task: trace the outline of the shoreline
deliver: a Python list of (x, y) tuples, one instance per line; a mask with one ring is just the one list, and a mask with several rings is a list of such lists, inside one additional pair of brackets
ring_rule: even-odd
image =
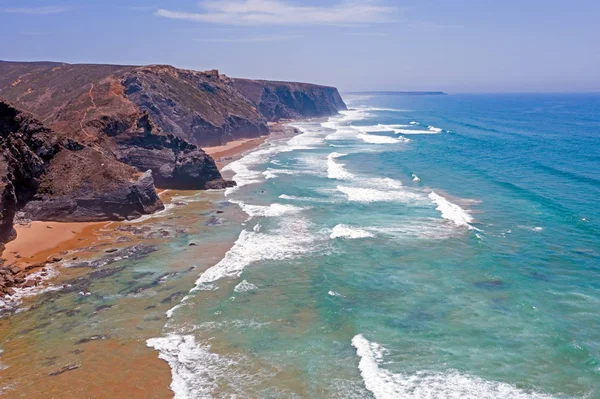
[[(147, 222), (152, 223), (152, 217), (139, 222), (81, 222), (75, 223), (41, 222), (37, 221), (15, 226), (17, 238), (7, 244), (1, 255), (8, 267), (17, 267), (21, 270), (17, 277), (32, 279), (36, 278), (36, 292), (42, 293), (47, 286), (63, 286), (61, 281), (80, 275), (80, 271), (69, 267), (69, 264), (105, 257), (109, 251), (126, 246), (149, 243), (157, 240), (139, 236), (129, 230), (134, 226), (143, 228)], [(156, 355), (155, 350), (129, 340), (127, 344), (108, 338), (90, 344), (87, 352), (80, 358), (76, 368), (64, 368), (68, 371), (47, 379), (37, 380), (36, 387), (43, 387), (53, 394), (57, 394), (90, 372), (97, 373), (86, 367), (84, 371), (78, 367), (89, 363), (104, 363), (107, 368), (119, 363), (124, 368), (130, 368), (130, 364), (136, 364), (135, 368), (139, 370), (134, 379), (140, 384), (133, 389), (130, 383), (115, 376), (106, 374), (103, 379), (128, 392), (131, 398), (146, 397), (140, 387), (149, 382), (157, 386), (156, 393), (158, 397), (167, 397), (172, 379), (170, 366)], [(272, 134), (253, 139), (243, 139), (230, 142), (223, 146), (209, 147), (204, 151), (215, 158), (220, 170), (228, 164), (241, 158), (244, 154), (257, 148), (271, 138), (281, 138), (284, 134), (289, 137), (290, 129), (281, 123), (271, 127)], [(174, 190), (163, 190), (157, 187), (157, 192), (167, 207), (176, 209), (179, 205), (177, 197), (183, 193)], [(233, 241), (221, 246), (215, 255), (222, 258), (233, 245)], [(134, 356), (119, 360), (117, 353), (105, 352), (110, 347), (122, 353), (130, 353)], [(3, 348), (7, 353), (24, 351), (23, 347), (9, 345)], [(22, 303), (20, 298), (13, 305), (14, 309), (29, 306), (28, 301)], [(46, 275), (46, 267), (53, 272), (40, 279), (35, 277), (41, 269)], [(16, 389), (22, 392), (29, 392), (31, 387), (27, 385)], [(10, 368), (14, 372), (23, 368), (19, 365), (12, 364)], [(190, 251), (200, 251), (202, 246), (190, 247)], [(9, 321), (2, 330), (11, 328)], [(9, 312), (5, 318), (10, 319), (13, 315)], [(93, 295), (84, 291), (83, 295)], [(119, 238), (128, 239), (121, 242)]]

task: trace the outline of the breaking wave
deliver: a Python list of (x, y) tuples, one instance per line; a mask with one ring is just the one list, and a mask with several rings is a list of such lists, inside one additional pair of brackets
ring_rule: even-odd
[(437, 209), (441, 214), (443, 218), (450, 221), (458, 226), (464, 226), (473, 229), (470, 223), (474, 222), (474, 218), (465, 210), (459, 206), (451, 202), (433, 191), (429, 194), (429, 198), (437, 205)]
[(341, 238), (356, 239), (374, 237), (373, 234), (365, 230), (357, 228), (342, 224), (334, 226), (330, 235), (331, 239)]
[(367, 143), (372, 144), (394, 144), (402, 142), (406, 142), (410, 140), (403, 138), (396, 138), (385, 136), (376, 135), (361, 133), (356, 137)]
[(354, 175), (346, 170), (343, 164), (337, 163), (336, 159), (346, 156), (348, 154), (343, 154), (335, 152), (329, 154), (327, 163), (328, 169), (328, 178), (331, 179), (344, 180), (348, 180), (353, 179)]
[(402, 398), (409, 399), (444, 398), (479, 399), (552, 399), (552, 397), (544, 394), (525, 391), (506, 383), (485, 380), (478, 377), (461, 374), (457, 371), (439, 372), (422, 371), (411, 374), (394, 373), (381, 367), (385, 353), (385, 348), (374, 342), (370, 342), (361, 335), (356, 335), (352, 340), (352, 345), (356, 348), (357, 354), (360, 358), (359, 369), (366, 388), (378, 399), (393, 399)]

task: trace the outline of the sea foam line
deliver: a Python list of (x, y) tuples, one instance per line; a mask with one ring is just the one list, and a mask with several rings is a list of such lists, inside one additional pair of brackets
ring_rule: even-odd
[(470, 223), (474, 223), (474, 218), (465, 210), (459, 206), (451, 202), (444, 197), (433, 191), (429, 194), (429, 197), (437, 206), (436, 210), (440, 212), (443, 218), (448, 220), (458, 226), (464, 226), (470, 229), (475, 229)]
[(352, 345), (356, 348), (357, 354), (360, 358), (359, 369), (366, 388), (378, 399), (395, 399), (399, 398), (412, 399), (442, 398), (481, 399), (552, 399), (552, 397), (544, 394), (524, 391), (506, 383), (485, 380), (481, 378), (458, 373), (457, 371), (439, 372), (422, 371), (409, 375), (394, 373), (380, 367), (386, 352), (385, 348), (378, 344), (367, 340), (364, 336), (359, 334), (352, 339)]
[(372, 144), (394, 144), (402, 142), (407, 142), (411, 140), (405, 138), (401, 136), (399, 138), (395, 138), (387, 136), (374, 135), (365, 133), (360, 133), (356, 137), (367, 143)]

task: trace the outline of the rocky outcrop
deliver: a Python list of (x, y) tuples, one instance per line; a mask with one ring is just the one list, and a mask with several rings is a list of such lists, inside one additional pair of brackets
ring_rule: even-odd
[(0, 101), (0, 146), (2, 153), (0, 160), (0, 213), (0, 240), (4, 243), (14, 236), (12, 225), (15, 213), (20, 208), (28, 219), (54, 221), (84, 221), (117, 220), (137, 217), (164, 208), (156, 193), (151, 172), (141, 174), (133, 167), (125, 164), (99, 150), (62, 136), (45, 127), (31, 116), (19, 111), (7, 103)]
[(38, 191), (34, 197), (24, 205), (23, 209), (28, 219), (50, 221), (72, 221), (76, 222), (133, 219), (165, 208), (157, 195), (151, 170), (140, 174), (133, 168), (108, 157), (94, 149), (87, 147), (79, 152), (62, 151), (52, 160), (44, 174)]
[(213, 159), (195, 146), (171, 134), (162, 134), (148, 114), (144, 113), (137, 121), (135, 130), (116, 137), (117, 150), (116, 154), (118, 159), (141, 170), (152, 170), (155, 182), (160, 188), (185, 189), (223, 188), (233, 186), (234, 182), (223, 180)]

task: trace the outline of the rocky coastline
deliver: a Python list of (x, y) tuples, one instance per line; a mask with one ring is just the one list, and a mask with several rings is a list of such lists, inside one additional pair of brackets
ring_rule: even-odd
[[(198, 146), (220, 146), (235, 140), (257, 140), (270, 132), (269, 124), (285, 119), (327, 116), (347, 108), (335, 88), (301, 83), (276, 82), (229, 78), (215, 70), (201, 72), (160, 65), (139, 67), (100, 65), (75, 65), (56, 63), (21, 63), (0, 61), (0, 226), (0, 247), (15, 238), (14, 220), (54, 222), (88, 222), (132, 220), (165, 209), (156, 188), (180, 190), (224, 189), (236, 183), (223, 179), (215, 160)], [(45, 275), (48, 261), (21, 267), (9, 262), (0, 267), (0, 297), (13, 294), (15, 289), (38, 286)], [(36, 278), (26, 277), (37, 271)]]

